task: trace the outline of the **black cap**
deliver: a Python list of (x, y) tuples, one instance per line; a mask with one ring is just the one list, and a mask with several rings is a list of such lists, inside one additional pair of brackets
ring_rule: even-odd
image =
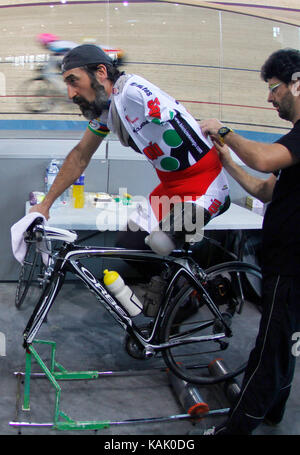
[(76, 47), (70, 50), (64, 57), (61, 67), (63, 73), (69, 70), (91, 64), (113, 64), (113, 61), (99, 46), (90, 44), (85, 44)]

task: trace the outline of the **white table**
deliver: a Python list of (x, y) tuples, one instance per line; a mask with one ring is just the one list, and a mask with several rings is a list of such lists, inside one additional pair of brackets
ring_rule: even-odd
[[(126, 226), (127, 220), (131, 212), (135, 209), (136, 203), (126, 206), (121, 203), (110, 202), (101, 208), (88, 208), (76, 209), (69, 207), (61, 207), (50, 210), (49, 226), (76, 230), (117, 231)], [(261, 229), (263, 220), (263, 216), (256, 213), (244, 207), (231, 203), (230, 208), (223, 214), (211, 220), (205, 228), (205, 230), (232, 230)], [(26, 214), (30, 207), (29, 202), (26, 202)]]
[(263, 215), (254, 212), (247, 208), (231, 203), (229, 209), (223, 214), (218, 216), (211, 220), (205, 228), (205, 230), (230, 230), (261, 229), (263, 221)]

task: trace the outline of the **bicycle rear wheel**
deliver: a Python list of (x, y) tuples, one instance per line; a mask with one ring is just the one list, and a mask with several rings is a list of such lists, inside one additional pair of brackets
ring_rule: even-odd
[[(175, 374), (188, 382), (205, 385), (218, 383), (232, 378), (242, 373), (245, 369), (250, 352), (254, 346), (260, 320), (259, 301), (261, 294), (261, 273), (258, 267), (238, 261), (220, 264), (210, 268), (206, 271), (207, 277), (204, 287), (208, 294), (220, 311), (225, 321), (230, 327), (232, 334), (216, 340), (201, 341), (175, 346), (162, 351), (163, 358), (168, 366)], [(187, 337), (214, 336), (224, 333), (224, 326), (221, 319), (212, 312), (203, 296), (199, 294), (191, 284), (187, 282), (181, 290), (174, 298), (162, 321), (161, 342), (173, 341), (180, 336), (183, 340)], [(228, 373), (221, 377), (215, 377), (209, 373), (210, 367), (216, 358), (222, 358), (227, 367)], [(249, 279), (255, 279), (256, 285), (256, 301), (252, 300), (252, 295), (247, 292)]]
[(51, 111), (54, 105), (54, 101), (53, 97), (55, 94), (51, 82), (46, 79), (42, 77), (38, 77), (33, 79), (28, 80), (22, 87), (22, 95), (24, 98), (23, 104), (26, 112), (39, 113)]
[(17, 285), (15, 297), (15, 306), (19, 309), (24, 302), (26, 298), (32, 302), (36, 300), (37, 296), (41, 289), (41, 284), (37, 281), (34, 282), (32, 281), (40, 275), (42, 276), (44, 267), (40, 253), (36, 251), (36, 245), (28, 243), (27, 246), (27, 251), (20, 272)]

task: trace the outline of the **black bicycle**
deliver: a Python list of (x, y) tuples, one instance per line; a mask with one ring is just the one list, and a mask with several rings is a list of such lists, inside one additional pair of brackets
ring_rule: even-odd
[[(71, 231), (44, 226), (38, 218), (26, 232), (27, 241), (32, 244), (44, 241), (50, 242), (60, 240), (61, 246), (53, 252), (48, 253), (51, 259), (49, 268), (45, 270), (44, 277), (43, 290), (24, 331), (24, 347), (31, 345), (62, 287), (67, 272), (78, 277), (125, 330), (125, 348), (128, 354), (137, 359), (146, 359), (154, 357), (162, 357), (167, 366), (179, 377), (189, 382), (197, 384), (212, 384), (224, 381), (242, 373), (255, 340), (260, 318), (260, 297), (261, 275), (259, 267), (238, 261), (222, 263), (204, 270), (195, 262), (188, 250), (174, 251), (169, 257), (160, 256), (150, 251), (131, 250), (116, 248), (81, 246), (76, 244), (77, 234)], [(143, 300), (143, 311), (141, 315), (131, 317), (104, 285), (102, 279), (98, 279), (82, 261), (91, 258), (153, 263), (162, 271), (156, 278), (162, 284), (159, 300), (151, 299), (152, 283), (145, 293)], [(216, 358), (221, 356), (226, 363), (229, 371), (224, 377), (210, 377), (207, 366)]]
[[(55, 256), (54, 252), (60, 247), (61, 241), (57, 241), (53, 238), (54, 230), (61, 240), (61, 235), (62, 229), (52, 229), (52, 236), (50, 241), (49, 239), (40, 237), (40, 239), (32, 238), (32, 233), (30, 229), (25, 233), (24, 238), (27, 247), (23, 262), (20, 266), (15, 296), (15, 305), (19, 310), (25, 301), (29, 304), (35, 303), (46, 283), (53, 269), (53, 261), (52, 256)], [(77, 243), (82, 243), (92, 238), (98, 234), (96, 233), (83, 236), (81, 239), (76, 238)], [(36, 233), (37, 237), (40, 234)]]

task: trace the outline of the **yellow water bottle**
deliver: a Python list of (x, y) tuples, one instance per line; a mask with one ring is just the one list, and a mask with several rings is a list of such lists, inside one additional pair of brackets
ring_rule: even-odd
[(85, 200), (84, 195), (84, 174), (83, 174), (74, 182), (73, 186), (72, 193), (74, 208), (83, 208)]
[(110, 271), (106, 269), (104, 272), (104, 278), (103, 280), (106, 287), (116, 298), (122, 306), (122, 307), (126, 309), (130, 316), (133, 317), (137, 315), (142, 311), (143, 307), (142, 303), (140, 301), (130, 288), (126, 285), (120, 275), (115, 271)]

